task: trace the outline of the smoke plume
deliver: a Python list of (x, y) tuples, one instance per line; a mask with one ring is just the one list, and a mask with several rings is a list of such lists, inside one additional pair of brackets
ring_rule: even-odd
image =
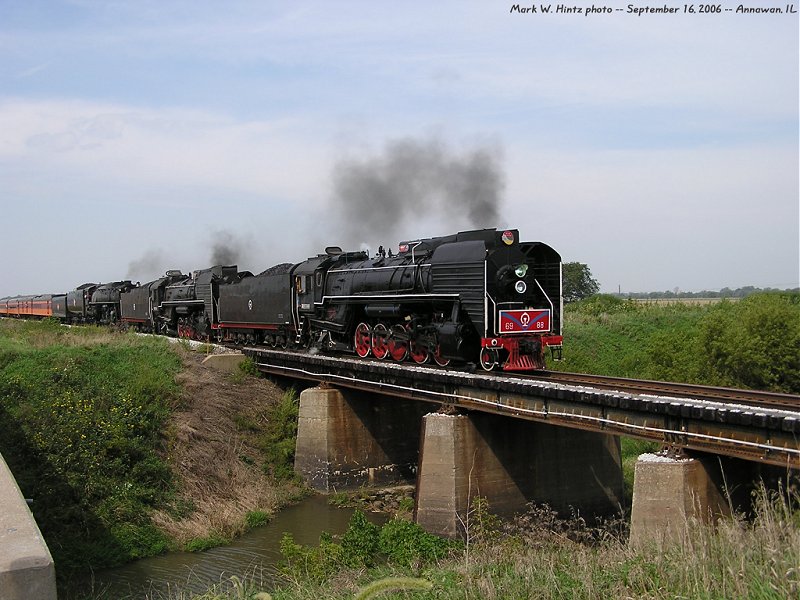
[(211, 259), (211, 265), (236, 265), (242, 260), (245, 248), (248, 245), (245, 239), (236, 236), (230, 231), (215, 231), (211, 236), (212, 242), (210, 261)]
[(165, 260), (161, 249), (149, 249), (138, 259), (129, 262), (126, 279), (144, 281), (151, 281), (163, 275)]
[(433, 216), (448, 223), (450, 228), (468, 226), (477, 228), (496, 226), (500, 212), (501, 198), (505, 183), (499, 163), (500, 149), (490, 146), (483, 146), (456, 152), (437, 139), (420, 140), (408, 138), (387, 142), (382, 155), (360, 159), (342, 160), (335, 165), (333, 174), (334, 188), (333, 208), (341, 218), (351, 244), (365, 241), (365, 231), (371, 240), (397, 233), (398, 226)]

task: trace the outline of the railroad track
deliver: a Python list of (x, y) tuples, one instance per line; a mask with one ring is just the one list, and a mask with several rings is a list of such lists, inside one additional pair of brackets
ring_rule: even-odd
[(702, 385), (642, 380), (553, 371), (544, 371), (536, 374), (521, 374), (522, 377), (555, 382), (567, 385), (589, 386), (598, 388), (623, 391), (633, 393), (698, 399), (760, 407), (796, 411), (800, 410), (800, 396), (790, 394), (709, 386)]
[[(495, 375), (505, 377), (509, 376), (560, 383), (566, 385), (584, 386), (640, 394), (650, 394), (660, 396), (705, 400), (731, 404), (738, 404), (756, 407), (791, 411), (795, 412), (800, 411), (800, 396), (791, 394), (680, 383), (654, 381), (555, 371), (547, 371), (519, 373), (498, 371), (491, 373), (483, 373), (488, 376)], [(434, 365), (425, 365), (421, 367), (436, 370), (464, 370), (457, 368), (443, 369)], [(224, 344), (230, 348), (242, 351), (243, 346)], [(474, 373), (482, 373), (479, 367)], [(383, 361), (373, 361), (379, 364)]]

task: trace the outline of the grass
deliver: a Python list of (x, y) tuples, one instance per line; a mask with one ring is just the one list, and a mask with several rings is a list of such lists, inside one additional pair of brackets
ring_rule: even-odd
[(604, 375), (714, 385), (800, 394), (800, 293), (762, 293), (749, 296), (738, 302), (723, 301), (712, 305), (686, 304), (649, 304), (600, 295), (566, 306), (564, 328), (564, 360), (550, 364), (553, 369)]
[[(738, 516), (726, 518), (713, 525), (688, 521), (684, 540), (665, 547), (629, 548), (623, 527), (592, 528), (580, 519), (561, 521), (545, 507), (535, 507), (512, 523), (501, 524), (493, 519), (480, 519), (480, 529), (471, 534), (469, 548), (459, 543), (422, 555), (428, 540), (415, 541), (421, 534), (409, 523), (400, 528), (394, 519), (376, 533), (356, 518), (341, 538), (322, 537), (318, 547), (299, 546), (289, 539), (281, 545), (286, 559), (282, 583), (272, 586), (255, 576), (198, 596), (175, 594), (168, 599), (218, 600), (253, 599), (268, 592), (274, 600), (351, 599), (374, 589), (383, 598), (430, 599), (504, 599), (541, 598), (545, 599), (644, 598), (741, 598), (778, 599), (797, 597), (800, 592), (800, 501), (796, 492), (771, 493), (762, 489), (756, 493), (754, 518)], [(386, 548), (411, 549), (412, 554), (397, 557), (385, 553)], [(396, 583), (403, 591), (389, 592)], [(394, 526), (391, 536), (383, 531)], [(381, 542), (391, 538), (390, 546)]]
[(113, 333), (97, 328), (63, 328), (53, 321), (25, 322), (0, 320), (0, 448), (26, 497), (33, 498), (32, 509), (54, 557), (61, 577), (76, 569), (115, 564), (165, 551), (170, 541), (150, 522), (149, 513), (154, 507), (170, 505), (173, 490), (171, 472), (159, 455), (161, 427), (179, 390), (173, 379), (182, 363), (165, 341)]

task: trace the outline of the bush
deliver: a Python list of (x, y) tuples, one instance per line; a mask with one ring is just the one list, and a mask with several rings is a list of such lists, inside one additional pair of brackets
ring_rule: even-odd
[(715, 307), (701, 325), (699, 333), (699, 345), (707, 360), (702, 375), (709, 381), (718, 384), (791, 393), (800, 393), (800, 294), (755, 294), (735, 303), (723, 302)]
[(290, 534), (285, 534), (281, 542), (281, 553), (285, 559), (281, 569), (285, 576), (298, 581), (310, 581), (318, 584), (326, 581), (344, 568), (358, 569), (371, 568), (384, 561), (402, 568), (418, 568), (445, 557), (451, 549), (460, 545), (425, 532), (420, 526), (412, 522), (396, 518), (380, 527), (369, 522), (362, 511), (355, 511), (347, 529), (338, 543), (328, 534), (321, 535), (319, 546), (314, 547), (298, 545)]
[(598, 295), (566, 307), (564, 327), (564, 361), (551, 364), (553, 369), (606, 375), (769, 390), (787, 393), (800, 393), (800, 293), (762, 293), (752, 295), (738, 302), (725, 301), (712, 305), (674, 303), (663, 305), (626, 301), (610, 296)]
[(299, 403), (295, 389), (291, 389), (283, 395), (280, 402), (273, 406), (267, 415), (268, 423), (260, 445), (265, 455), (264, 472), (279, 481), (295, 478), (294, 467), (294, 458), (299, 408)]
[(387, 556), (390, 562), (405, 567), (419, 566), (430, 563), (445, 557), (451, 548), (456, 547), (455, 543), (428, 533), (417, 524), (403, 519), (395, 518), (388, 522), (381, 528), (379, 538), (379, 550)]
[(372, 566), (376, 557), (378, 546), (378, 537), (380, 529), (377, 525), (369, 522), (362, 511), (356, 510), (351, 518), (348, 528), (342, 538), (341, 544), (346, 564), (351, 567)]

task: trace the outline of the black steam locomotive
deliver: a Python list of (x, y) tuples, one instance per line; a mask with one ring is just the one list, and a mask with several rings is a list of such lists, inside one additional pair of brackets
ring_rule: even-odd
[[(76, 321), (119, 322), (139, 330), (203, 340), (349, 352), (359, 356), (422, 363), (479, 362), (484, 369), (527, 370), (544, 368), (546, 347), (558, 357), (561, 351), (562, 301), (561, 259), (557, 252), (542, 242), (520, 242), (517, 230), (484, 229), (442, 237), (403, 241), (395, 254), (380, 248), (375, 256), (328, 247), (323, 253), (296, 264), (283, 263), (256, 275), (233, 266), (217, 266), (187, 275), (171, 270), (158, 280), (134, 287), (130, 281), (99, 285), (89, 283), (65, 295), (47, 297), (48, 308), (34, 314)], [(24, 316), (17, 298), (0, 300), (0, 314)]]
[(449, 236), (401, 242), (397, 254), (381, 250), (372, 258), (364, 252), (343, 252), (338, 246), (298, 264), (281, 264), (258, 275), (223, 266), (193, 273), (189, 278), (171, 270), (167, 276), (121, 295), (122, 321), (171, 335), (280, 347), (310, 347), (398, 361), (409, 359), (417, 363), (479, 362), (484, 369), (527, 370), (544, 368), (545, 347), (560, 355), (561, 343), (561, 259), (551, 247), (539, 242), (520, 242), (517, 231), (489, 229), (463, 232)]

